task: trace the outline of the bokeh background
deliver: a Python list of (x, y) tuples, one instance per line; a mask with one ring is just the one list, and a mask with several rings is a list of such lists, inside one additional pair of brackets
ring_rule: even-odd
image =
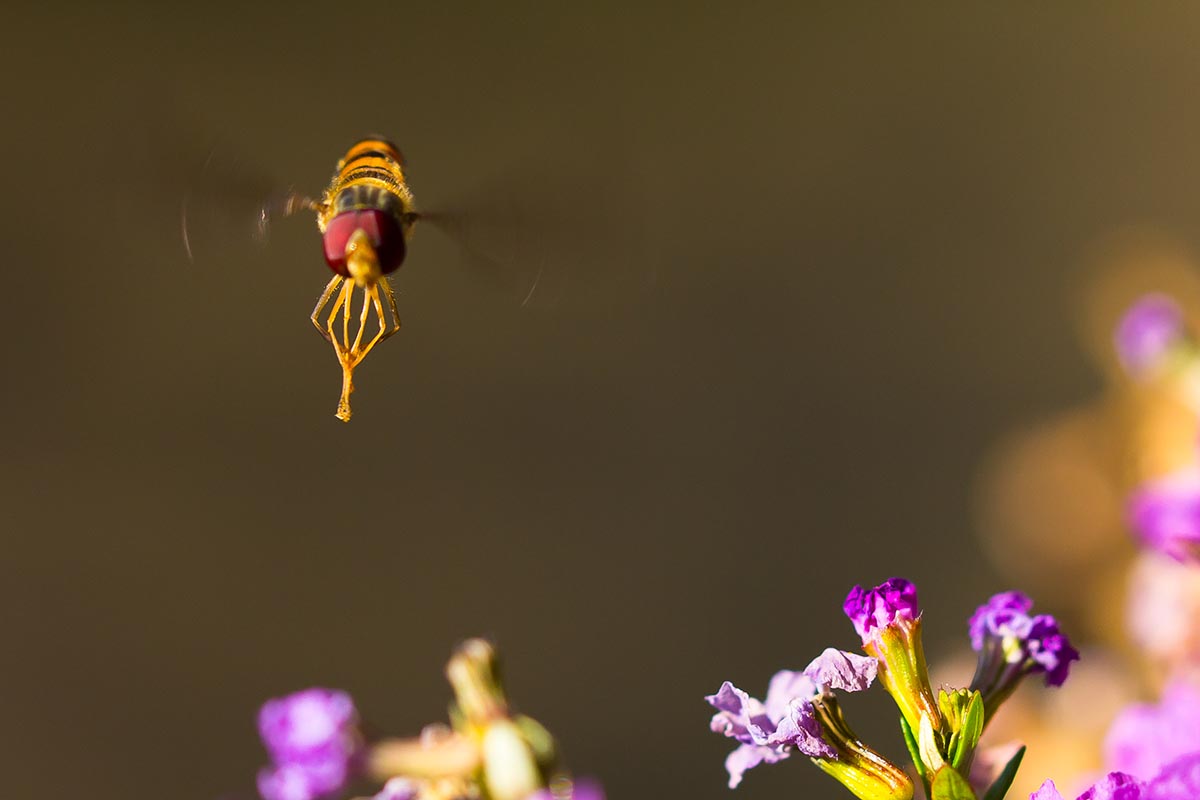
[[(1188, 7), (1068, 4), (1057, 7), (760, 5), (209, 4), (55, 4), (6, 10), (1, 241), (5, 249), (0, 554), (0, 752), (11, 797), (249, 797), (261, 754), (252, 719), (262, 699), (315, 683), (351, 689), (375, 728), (406, 735), (443, 716), (449, 694), (440, 669), (456, 640), (484, 633), (501, 645), (515, 702), (555, 730), (575, 771), (602, 776), (613, 798), (728, 798), (722, 761), (732, 744), (710, 733), (704, 696), (728, 678), (757, 694), (777, 668), (801, 667), (826, 645), (855, 646), (839, 606), (848, 587), (903, 573), (921, 586), (931, 655), (952, 658), (974, 605), (994, 590), (1023, 587), (1087, 636), (1106, 591), (1043, 562), (1031, 543), (1066, 537), (1090, 495), (1049, 491), (1050, 525), (1022, 525), (1026, 498), (1053, 484), (1020, 465), (1021, 435), (1107, 392), (1104, 305), (1093, 302), (1113, 261), (1137, 265), (1142, 245), (1187, 273), (1200, 238), (1200, 11)], [(402, 145), (418, 202), (520, 209), (503, 251), (519, 289), (480, 271), (450, 239), (421, 230), (398, 281), (404, 329), (363, 364), (350, 425), (334, 420), (338, 366), (306, 318), (328, 275), (310, 218), (277, 224), (265, 249), (213, 230), (207, 255), (189, 263), (180, 242), (180, 200), (194, 190), (219, 205), (218, 179), (263, 176), (318, 192), (347, 145), (374, 130)], [(841, 796), (839, 787), (799, 760), (750, 772), (737, 797)], [(902, 748), (882, 693), (847, 704), (856, 728), (896, 756)], [(572, 287), (560, 302), (520, 304), (530, 247)], [(1119, 536), (1086, 550), (1095, 575), (1129, 555)], [(1111, 454), (1086, 425), (1063, 446)], [(1047, 476), (1076, 475), (1050, 457)], [(231, 217), (248, 188), (230, 187)]]

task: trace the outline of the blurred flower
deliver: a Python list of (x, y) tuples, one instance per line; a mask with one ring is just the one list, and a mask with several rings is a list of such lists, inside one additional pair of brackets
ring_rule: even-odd
[(1112, 724), (1104, 745), (1106, 761), (1110, 769), (1126, 772), (1144, 780), (1152, 778), (1168, 763), (1190, 753), (1200, 754), (1200, 687), (1178, 680), (1167, 687), (1159, 704), (1137, 704), (1127, 707)]
[(915, 585), (903, 578), (892, 578), (868, 591), (856, 585), (847, 596), (842, 608), (862, 639), (864, 651), (880, 660), (879, 680), (892, 696), (912, 731), (919, 731), (923, 717), (934, 730), (940, 728), (942, 720), (930, 686), (921, 636), (920, 620), (921, 616)]
[(530, 796), (527, 800), (605, 800), (605, 794), (600, 783), (594, 780), (584, 779), (566, 784), (565, 791), (558, 791), (557, 787), (542, 789)]
[(573, 792), (559, 765), (554, 739), (546, 729), (529, 717), (511, 713), (500, 679), (496, 650), (484, 639), (469, 639), (456, 648), (445, 670), (456, 695), (450, 711), (452, 727), (442, 724), (427, 725), (418, 737), (380, 739), (365, 745), (357, 726), (358, 716), (351, 698), (343, 692), (314, 688), (267, 702), (259, 713), (259, 731), (273, 763), (258, 774), (259, 790), (265, 800), (325, 800), (343, 791), (351, 781), (363, 778), (385, 783), (370, 800), (450, 800), (485, 797), (489, 800), (529, 800), (542, 798), (550, 775), (564, 776), (549, 784), (553, 800), (603, 800), (603, 793), (595, 782), (581, 782)]
[[(1200, 753), (1192, 753), (1168, 763), (1151, 779), (1142, 781), (1131, 775), (1120, 772), (1110, 773), (1078, 797), (1077, 800), (1196, 800), (1200, 795)], [(1052, 781), (1048, 780), (1030, 796), (1030, 800), (1065, 800)]]
[[(1143, 785), (1131, 776), (1120, 773), (1111, 773), (1079, 796), (1076, 800), (1140, 800), (1143, 796)], [(1064, 800), (1063, 796), (1057, 789), (1052, 780), (1046, 780), (1038, 790), (1030, 795), (1030, 800)]]
[(321, 688), (312, 688), (266, 702), (259, 712), (258, 723), (260, 735), (273, 763), (259, 772), (258, 789), (265, 800), (313, 800), (341, 791), (353, 776), (355, 763), (361, 751), (361, 738), (357, 729), (357, 712), (349, 695), (340, 691)]
[(1151, 294), (1144, 296), (1132, 305), (1121, 319), (1114, 333), (1114, 341), (1121, 363), (1130, 374), (1136, 377), (1143, 377), (1159, 368), (1174, 348), (1184, 340), (1185, 330), (1182, 310), (1172, 298), (1161, 294)]
[(1163, 770), (1149, 784), (1142, 800), (1195, 800), (1200, 797), (1200, 752), (1186, 755), (1164, 766)]
[(1128, 509), (1129, 522), (1145, 543), (1157, 550), (1179, 561), (1200, 560), (1200, 469), (1194, 466), (1144, 484), (1131, 498)]
[(452, 714), (456, 719), (456, 730), (476, 743), (482, 760), (483, 783), (491, 800), (522, 800), (545, 786), (545, 774), (556, 758), (554, 739), (540, 724), (530, 718), (511, 714), (507, 698), (501, 681), (497, 653), (490, 642), (477, 638), (465, 641), (456, 650), (447, 664), (446, 675), (454, 690), (455, 704)]
[(1200, 672), (1200, 570), (1191, 565), (1183, 564), (1152, 551), (1140, 554), (1130, 578), (1126, 613), (1127, 627), (1134, 643), (1168, 673)]
[(989, 718), (1027, 674), (1045, 673), (1046, 686), (1061, 686), (1067, 677), (1071, 662), (1079, 659), (1079, 654), (1059, 628), (1057, 620), (1049, 615), (1029, 616), (1033, 601), (1021, 592), (1010, 591), (995, 595), (977, 610), (968, 623), (972, 647), (980, 654), (978, 664), (971, 688), (983, 694)]

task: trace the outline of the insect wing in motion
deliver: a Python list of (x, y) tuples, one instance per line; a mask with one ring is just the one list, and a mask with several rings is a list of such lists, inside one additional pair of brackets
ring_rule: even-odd
[(553, 169), (545, 166), (509, 172), (476, 188), (466, 197), (447, 204), (446, 209), (423, 213), (420, 219), (441, 230), (458, 244), (465, 268), (524, 309), (591, 314), (623, 307), (644, 296), (657, 285), (658, 268), (646, 222), (646, 192), (631, 174), (612, 169), (589, 176), (571, 168)]

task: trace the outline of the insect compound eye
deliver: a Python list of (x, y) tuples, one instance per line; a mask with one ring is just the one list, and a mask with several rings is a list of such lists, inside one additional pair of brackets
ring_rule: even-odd
[(346, 211), (333, 217), (326, 226), (323, 242), (326, 262), (335, 273), (349, 277), (346, 261), (346, 245), (355, 231), (361, 229), (365, 232), (377, 256), (381, 271), (385, 274), (395, 271), (403, 262), (406, 252), (406, 245), (401, 227), (393, 215), (382, 210), (369, 209)]

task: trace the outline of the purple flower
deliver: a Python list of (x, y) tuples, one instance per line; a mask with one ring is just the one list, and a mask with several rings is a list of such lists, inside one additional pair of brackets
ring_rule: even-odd
[(936, 730), (942, 725), (942, 718), (930, 685), (920, 632), (921, 613), (915, 585), (902, 578), (892, 578), (868, 591), (857, 585), (847, 595), (843, 608), (862, 640), (864, 650), (879, 660), (879, 680), (896, 703), (911, 731), (919, 731), (923, 718)]
[(1168, 685), (1159, 704), (1134, 704), (1122, 711), (1110, 727), (1105, 743), (1105, 758), (1109, 768), (1129, 773), (1146, 781), (1159, 773), (1166, 764), (1189, 754), (1200, 754), (1200, 688), (1181, 681)]
[(907, 622), (913, 622), (921, 616), (914, 584), (902, 578), (891, 578), (873, 589), (866, 590), (856, 585), (849, 593), (844, 603), (844, 612), (848, 616), (865, 644), (877, 636), (876, 631)]
[(1179, 561), (1200, 560), (1200, 468), (1192, 467), (1143, 484), (1131, 497), (1128, 507), (1128, 516), (1130, 524), (1147, 545)]
[[(1076, 800), (1196, 800), (1200, 795), (1200, 753), (1192, 753), (1167, 764), (1151, 779), (1144, 782), (1131, 775), (1121, 772), (1111, 772), (1079, 796)], [(1065, 800), (1051, 780), (1047, 780), (1037, 791), (1030, 795), (1030, 800)]]
[(762, 763), (775, 763), (788, 757), (793, 750), (818, 758), (838, 759), (837, 751), (824, 739), (814, 704), (834, 688), (850, 691), (864, 690), (874, 680), (877, 664), (873, 659), (829, 648), (802, 672), (780, 671), (771, 679), (765, 701), (761, 702), (726, 681), (715, 694), (704, 699), (718, 711), (711, 720), (711, 729), (741, 743), (726, 760), (730, 788), (735, 788), (741, 781), (745, 771)]
[(258, 718), (259, 733), (273, 763), (259, 772), (258, 790), (265, 800), (314, 800), (337, 793), (353, 778), (355, 764), (362, 744), (357, 728), (357, 714), (352, 700), (346, 693), (322, 688), (312, 688), (269, 701), (261, 708)]
[[(1143, 785), (1133, 777), (1119, 772), (1113, 772), (1080, 795), (1076, 800), (1140, 800), (1143, 796)], [(1046, 780), (1039, 789), (1030, 795), (1030, 800), (1065, 800), (1052, 780)]]
[(1182, 757), (1165, 765), (1158, 775), (1147, 785), (1142, 800), (1195, 800), (1200, 797), (1200, 751)]
[(741, 743), (726, 760), (730, 788), (735, 788), (741, 781), (745, 771), (762, 763), (775, 763), (788, 757), (793, 748), (809, 755), (836, 759), (836, 752), (821, 739), (820, 727), (815, 717), (811, 701), (816, 694), (816, 685), (801, 673), (781, 671), (772, 678), (765, 703), (758, 701), (726, 680), (716, 694), (705, 698), (717, 711), (710, 724), (711, 729)]
[(1166, 295), (1150, 294), (1141, 298), (1130, 307), (1120, 321), (1114, 333), (1114, 341), (1119, 359), (1127, 371), (1136, 377), (1143, 377), (1161, 364), (1164, 358), (1185, 337), (1185, 327), (1182, 311), (1176, 302)]
[(258, 774), (257, 785), (260, 795), (266, 800), (315, 800), (341, 791), (349, 781), (349, 772), (347, 766), (331, 760), (326, 762), (300, 763), (286, 763), (263, 768)]
[(600, 783), (594, 780), (582, 779), (574, 782), (568, 795), (557, 794), (548, 789), (542, 789), (529, 796), (528, 800), (605, 800), (605, 794)]
[(968, 624), (973, 649), (981, 653), (981, 662), (993, 656), (1004, 659), (1003, 672), (1020, 671), (1020, 675), (1000, 676), (1001, 680), (1017, 680), (1025, 674), (1045, 673), (1046, 686), (1061, 686), (1068, 676), (1070, 663), (1079, 659), (1079, 654), (1061, 631), (1055, 618), (1049, 615), (1030, 616), (1028, 612), (1033, 608), (1033, 601), (1021, 592), (1009, 591), (995, 595), (977, 609)]
[(982, 648), (986, 634), (1004, 636), (1013, 631), (1019, 636), (1027, 635), (1031, 623), (1027, 613), (1032, 607), (1033, 603), (1026, 595), (1015, 591), (996, 594), (983, 605), (979, 607), (969, 620), (969, 633), (973, 649), (978, 651)]

